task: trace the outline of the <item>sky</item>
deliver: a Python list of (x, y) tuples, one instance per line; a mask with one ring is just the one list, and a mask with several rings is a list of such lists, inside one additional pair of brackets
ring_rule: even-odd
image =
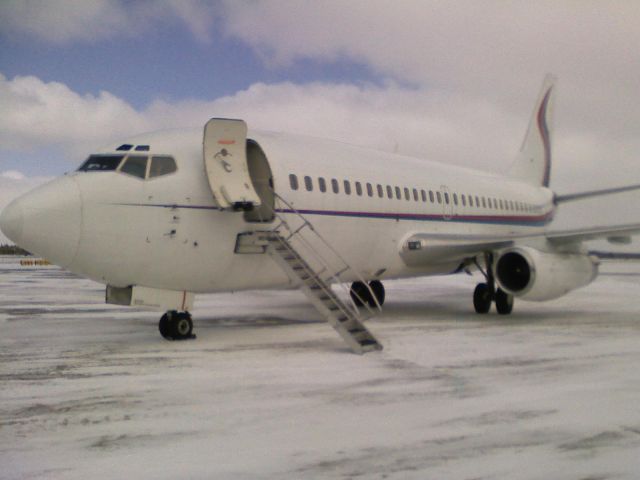
[[(522, 140), (545, 73), (559, 77), (554, 114), (552, 189), (564, 193), (640, 182), (640, 48), (640, 1), (466, 1), (290, 0), (286, 1), (122, 0), (1, 0), (0, 11), (0, 207), (37, 184), (76, 168), (90, 152), (145, 131), (187, 126), (202, 127), (210, 116), (244, 118), (251, 128), (307, 134), (494, 172), (502, 172), (511, 164)], [(591, 203), (586, 209), (567, 208), (558, 216), (563, 222), (592, 221), (595, 214), (612, 223), (637, 220), (638, 195), (629, 194)]]

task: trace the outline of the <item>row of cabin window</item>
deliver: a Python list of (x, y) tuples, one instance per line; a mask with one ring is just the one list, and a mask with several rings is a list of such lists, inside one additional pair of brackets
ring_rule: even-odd
[[(386, 196), (389, 200), (395, 198), (400, 200), (404, 197), (406, 201), (442, 203), (474, 207), (491, 208), (496, 209), (529, 212), (534, 212), (534, 207), (523, 202), (499, 199), (474, 195), (469, 195), (445, 192), (420, 189), (386, 185), (366, 183), (364, 185), (358, 181), (354, 181), (355, 194), (362, 196), (365, 190), (369, 197), (374, 197), (375, 192), (380, 199)], [(314, 190), (314, 182), (312, 177), (304, 175), (303, 179), (305, 190), (310, 192)], [(328, 186), (324, 177), (318, 177), (317, 181), (319, 192), (328, 192)], [(289, 177), (291, 190), (299, 190), (299, 185), (297, 175), (291, 173)], [(340, 193), (340, 182), (334, 178), (330, 180), (331, 191), (336, 194)], [(342, 180), (344, 194), (351, 195), (352, 189), (350, 180)]]
[(125, 155), (91, 155), (81, 166), (78, 171), (90, 172), (103, 171), (112, 171), (116, 170), (142, 179), (149, 178), (154, 178), (175, 172), (177, 168), (175, 160), (169, 156), (152, 156), (150, 160), (147, 155), (127, 155), (125, 160)]

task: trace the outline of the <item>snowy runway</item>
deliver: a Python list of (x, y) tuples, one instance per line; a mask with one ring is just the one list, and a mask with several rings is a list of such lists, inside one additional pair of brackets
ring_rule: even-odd
[(197, 341), (166, 342), (157, 334), (158, 313), (104, 305), (104, 287), (51, 268), (21, 268), (13, 258), (0, 258), (0, 478), (207, 478), (588, 479), (635, 479), (640, 473), (640, 265), (607, 263), (598, 281), (557, 301), (541, 304), (517, 302), (512, 317), (478, 316), (472, 313), (471, 295), (476, 279), (460, 276), (387, 283), (385, 314), (367, 323), (386, 350), (361, 356), (351, 354), (330, 326), (322, 322), (299, 292), (250, 292), (197, 297), (194, 318)]

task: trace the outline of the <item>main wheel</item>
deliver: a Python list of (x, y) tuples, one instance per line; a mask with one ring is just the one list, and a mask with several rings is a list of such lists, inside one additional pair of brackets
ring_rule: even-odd
[(482, 283), (477, 285), (474, 291), (473, 298), (473, 302), (476, 313), (485, 314), (489, 312), (493, 298), (493, 293), (487, 283)]
[(370, 304), (372, 302), (371, 298), (370, 293), (366, 285), (362, 282), (357, 281), (352, 284), (350, 290), (350, 295), (354, 303), (358, 307), (362, 307), (365, 302)]
[(161, 319), (160, 319), (158, 327), (161, 334), (163, 338), (169, 340), (173, 339), (172, 334), (170, 327), (172, 317), (176, 314), (173, 310), (162, 315)]
[(508, 294), (501, 289), (498, 289), (495, 296), (496, 309), (498, 313), (502, 315), (506, 315), (511, 313), (513, 309), (514, 299), (513, 295)]
[[(385, 297), (385, 290), (383, 285), (379, 280), (374, 280), (369, 283), (369, 285), (375, 296), (380, 306), (384, 305)], [(372, 307), (376, 307), (375, 301), (371, 298), (368, 303)]]
[(190, 314), (186, 312), (183, 312), (174, 317), (171, 323), (172, 337), (176, 340), (182, 340), (191, 338), (192, 336), (193, 325)]

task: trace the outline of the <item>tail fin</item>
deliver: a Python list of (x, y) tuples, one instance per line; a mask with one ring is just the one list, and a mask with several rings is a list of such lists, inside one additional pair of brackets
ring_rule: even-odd
[(527, 132), (518, 155), (508, 172), (508, 176), (536, 186), (549, 187), (551, 163), (551, 118), (553, 103), (553, 91), (556, 79), (553, 75), (547, 75), (544, 80), (543, 87), (539, 96), (529, 124)]

